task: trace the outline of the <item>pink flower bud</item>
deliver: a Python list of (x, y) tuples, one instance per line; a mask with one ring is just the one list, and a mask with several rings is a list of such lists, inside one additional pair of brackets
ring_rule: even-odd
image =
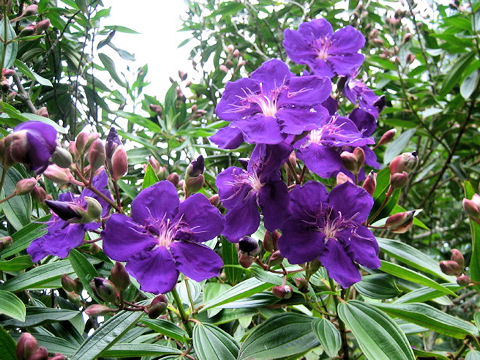
[(3, 69), (2, 72), (2, 76), (4, 77), (8, 77), (12, 76), (16, 74), (15, 70), (11, 69)]
[(222, 72), (228, 73), (228, 69), (226, 65), (223, 64), (219, 66), (219, 70), (224, 71)]
[(464, 257), (462, 253), (457, 249), (452, 249), (451, 252), (451, 260), (456, 262), (462, 270), (464, 269), (465, 265)]
[(65, 184), (70, 183), (71, 180), (73, 180), (73, 176), (70, 171), (69, 169), (64, 169), (58, 166), (58, 165), (53, 164), (48, 166), (43, 175), (50, 180), (58, 184)]
[(282, 299), (288, 299), (292, 297), (293, 293), (293, 289), (288, 285), (283, 285), (281, 286), (276, 286), (272, 288), (272, 293), (276, 296)]
[(370, 195), (373, 195), (375, 191), (376, 187), (376, 182), (377, 174), (372, 171), (371, 171), (366, 178), (362, 186)]
[(235, 48), (234, 45), (230, 44), (229, 46), (228, 44), (226, 51), (227, 49), (228, 54), (229, 53), (233, 52)]
[(66, 291), (67, 292), (71, 292), (75, 290), (76, 286), (75, 280), (70, 277), (69, 275), (65, 274), (64, 273), (61, 277), (61, 282), (62, 286)]
[(128, 170), (128, 161), (127, 154), (123, 146), (119, 146), (115, 151), (112, 157), (112, 177), (114, 181), (116, 181), (123, 177), (127, 172)]
[(90, 316), (99, 316), (107, 314), (111, 312), (116, 311), (105, 305), (99, 304), (92, 304), (94, 305), (90, 305), (85, 311), (85, 315), (86, 314)]
[(8, 135), (5, 139), (5, 146), (6, 144), (5, 154), (6, 160), (8, 164), (12, 164), (17, 162), (24, 163), (28, 163), (28, 158), (27, 156), (29, 147), (27, 135), (27, 131), (18, 131)]
[(29, 24), (21, 30), (20, 35), (21, 36), (30, 36), (34, 34), (36, 29), (36, 26), (32, 24)]
[(359, 169), (357, 165), (357, 160), (356, 156), (352, 153), (347, 151), (343, 151), (340, 155), (342, 162), (343, 166), (349, 171), (355, 174), (358, 174)]
[(418, 160), (416, 151), (411, 153), (404, 153), (400, 155), (399, 155), (392, 160), (389, 167), (391, 175), (392, 174), (397, 173), (401, 173), (405, 171), (408, 173), (409, 172), (414, 168)]
[(16, 355), (18, 360), (27, 360), (39, 349), (38, 343), (34, 336), (29, 333), (22, 333), (17, 343), (16, 350)]
[(404, 44), (410, 41), (411, 40), (413, 35), (410, 33), (406, 33), (408, 34), (405, 34), (404, 38), (403, 36), (402, 44)]
[(76, 143), (74, 141), (70, 141), (68, 148), (68, 150), (73, 157), (76, 158), (77, 158), (77, 156)]
[(387, 219), (385, 225), (391, 232), (396, 233), (404, 233), (409, 230), (413, 223), (415, 211), (408, 211), (406, 212), (399, 213), (389, 216)]
[(237, 49), (236, 48), (233, 52), (233, 56), (236, 58), (238, 58), (240, 55), (240, 51)]
[(415, 55), (414, 55), (410, 53), (406, 56), (406, 62), (409, 64), (413, 63), (415, 59)]
[(295, 284), (300, 292), (304, 293), (308, 293), (309, 289), (308, 288), (308, 281), (304, 278), (294, 278), (294, 280)]
[(477, 204), (473, 199), (471, 200), (465, 198), (464, 200), (463, 198), (462, 205), (464, 210), (467, 215), (473, 218), (480, 218), (480, 208)]
[(461, 275), (461, 274), (463, 270), (456, 261), (448, 260), (446, 261), (440, 261), (440, 263), (439, 264), (442, 272), (448, 275), (452, 275), (457, 276)]
[(391, 142), (394, 138), (396, 133), (396, 129), (390, 129), (382, 135), (382, 136), (378, 142), (377, 146), (384, 145)]
[(49, 360), (67, 360), (65, 356), (63, 354), (57, 353), (56, 352), (55, 356), (49, 358)]
[(282, 262), (284, 258), (279, 250), (275, 250), (277, 251), (273, 252), (269, 259), (269, 263), (271, 266), (276, 265), (282, 263)]
[(186, 194), (192, 194), (197, 192), (201, 189), (202, 189), (205, 183), (204, 177), (203, 173), (199, 175), (194, 177), (190, 177), (185, 180), (184, 185), (184, 190)]
[(150, 104), (149, 107), (150, 110), (160, 116), (161, 116), (163, 110), (161, 106), (156, 104)]
[(249, 268), (253, 263), (254, 261), (254, 257), (245, 252), (239, 251), (238, 254), (238, 261), (241, 266), (245, 268)]
[(220, 205), (220, 198), (218, 194), (216, 194), (212, 196), (208, 199), (210, 203), (211, 204), (216, 207), (219, 207)]
[(46, 348), (44, 347), (40, 347), (39, 349), (28, 358), (28, 360), (48, 360), (48, 352)]
[(105, 152), (105, 148), (103, 142), (99, 139), (95, 139), (89, 149), (88, 156), (89, 163), (91, 167), (91, 171), (94, 172), (99, 168), (104, 165), (105, 159), (106, 157)]
[(85, 132), (80, 132), (77, 136), (75, 141), (76, 149), (79, 155), (82, 155), (86, 149), (88, 141), (89, 141), (89, 134)]
[(276, 229), (273, 233), (267, 230), (265, 233), (263, 241), (263, 248), (268, 251), (272, 253), (274, 253), (277, 249), (278, 251), (278, 241), (280, 237), (280, 233)]
[(11, 236), (2, 236), (4, 237), (0, 237), (0, 251), (2, 251), (8, 247), (13, 243), (13, 240)]
[(465, 275), (462, 275), (458, 276), (456, 280), (459, 285), (463, 286), (467, 286), (471, 284), (472, 282), (471, 278), (467, 275), (463, 274)]
[(183, 81), (187, 79), (188, 74), (185, 72), (181, 70), (178, 70), (178, 74), (180, 79)]
[(103, 300), (107, 302), (116, 302), (120, 296), (116, 287), (112, 281), (98, 277), (95, 277), (90, 283), (91, 288), (97, 296)]
[(49, 118), (49, 116), (48, 111), (46, 107), (42, 107), (36, 111), (36, 114), (43, 117), (48, 118)]
[(349, 182), (353, 184), (354, 183), (353, 181), (349, 176), (342, 172), (338, 172), (336, 178), (336, 184), (339, 185), (343, 184), (344, 183)]
[(43, 203), (45, 200), (47, 195), (45, 190), (40, 186), (35, 186), (31, 193), (32, 197), (38, 201), (39, 203)]
[(72, 165), (73, 161), (72, 156), (69, 151), (59, 146), (57, 146), (54, 152), (51, 157), (51, 162), (57, 165), (62, 168), (68, 168)]
[(121, 292), (125, 290), (129, 285), (130, 283), (130, 279), (129, 275), (124, 266), (120, 262), (116, 262), (110, 273), (110, 279)]
[(29, 178), (27, 179), (23, 179), (17, 182), (15, 189), (15, 193), (18, 195), (23, 195), (28, 194), (32, 192), (37, 182), (35, 178)]
[(24, 9), (22, 16), (31, 16), (37, 14), (38, 10), (38, 5), (33, 4), (28, 6)]
[(390, 175), (390, 185), (395, 189), (399, 189), (404, 187), (408, 182), (409, 177), (407, 172), (403, 171), (402, 173), (394, 173)]
[(40, 34), (49, 29), (50, 25), (50, 21), (49, 19), (45, 19), (37, 23), (37, 24), (35, 27), (35, 32), (38, 34)]
[(162, 294), (160, 294), (155, 297), (147, 308), (147, 313), (149, 317), (149, 318), (153, 319), (157, 318), (166, 311), (168, 304), (168, 300), (166, 296)]
[(179, 176), (175, 171), (167, 176), (167, 180), (171, 182), (173, 185), (177, 187), (179, 184), (180, 178)]
[(365, 162), (365, 154), (364, 150), (360, 147), (356, 147), (353, 151), (353, 155), (355, 156), (357, 163), (358, 168), (360, 169), (364, 166)]

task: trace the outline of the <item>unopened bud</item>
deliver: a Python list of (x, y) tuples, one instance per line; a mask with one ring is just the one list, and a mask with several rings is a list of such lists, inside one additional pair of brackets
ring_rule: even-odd
[(35, 25), (31, 24), (29, 24), (21, 30), (20, 35), (21, 36), (30, 36), (34, 34), (36, 29)]
[(81, 296), (75, 292), (73, 291), (67, 293), (67, 297), (70, 302), (76, 306), (81, 306), (82, 300)]
[(121, 292), (125, 290), (129, 285), (130, 283), (130, 279), (129, 275), (124, 266), (124, 265), (119, 262), (116, 262), (110, 273), (110, 279), (115, 285), (119, 290)]
[(69, 169), (65, 169), (58, 166), (58, 165), (52, 164), (54, 165), (49, 165), (43, 174), (45, 177), (54, 182), (58, 184), (66, 184), (73, 180), (73, 176), (70, 171)]
[(2, 236), (4, 237), (0, 237), (0, 251), (2, 251), (8, 247), (13, 243), (13, 240), (11, 236)]
[(37, 200), (39, 203), (43, 203), (45, 200), (47, 195), (45, 190), (40, 186), (35, 186), (33, 189), (31, 194), (33, 198)]
[(37, 14), (38, 9), (38, 5), (33, 4), (28, 6), (24, 9), (22, 16), (31, 16)]
[(73, 279), (68, 275), (67, 274), (63, 274), (61, 278), (61, 283), (66, 292), (71, 292), (75, 291), (76, 285), (75, 280)]
[(462, 270), (463, 270), (465, 266), (465, 262), (463, 254), (457, 249), (452, 249), (451, 252), (451, 260), (456, 262)]
[(160, 116), (161, 116), (163, 110), (161, 106), (161, 105), (154, 104), (150, 104), (149, 107), (150, 110)]
[(402, 44), (404, 44), (410, 41), (411, 40), (413, 35), (410, 33), (406, 33), (408, 34), (405, 34), (404, 38), (403, 36)]
[(107, 314), (111, 312), (116, 311), (105, 305), (99, 304), (92, 304), (94, 305), (90, 305), (85, 311), (85, 315), (86, 314), (90, 316), (99, 316)]
[(228, 71), (229, 71), (227, 66), (223, 64), (222, 63), (219, 67), (219, 70), (224, 71), (222, 72), (228, 73)]
[(83, 223), (87, 223), (92, 222), (96, 220), (100, 220), (102, 213), (102, 209), (103, 211), (101, 204), (96, 199), (91, 197), (85, 196), (84, 199), (87, 204), (87, 208), (85, 213), (83, 214), (81, 222)]
[(57, 146), (51, 158), (51, 162), (57, 165), (62, 168), (68, 168), (72, 165), (73, 161), (71, 153), (67, 150), (61, 147)]
[(11, 164), (16, 163), (14, 162), (26, 163), (28, 159), (27, 158), (28, 150), (29, 146), (26, 131), (19, 131), (8, 135), (5, 139), (5, 145), (7, 145), (5, 151), (5, 157), (4, 162)]
[(385, 225), (391, 232), (396, 233), (404, 233), (409, 230), (413, 223), (415, 211), (404, 212), (395, 214), (388, 217), (386, 221)]
[(49, 116), (48, 111), (46, 107), (42, 107), (37, 110), (36, 111), (35, 113), (40, 116), (47, 118), (49, 118)]
[(308, 281), (304, 278), (294, 278), (295, 285), (296, 285), (299, 291), (303, 293), (307, 293), (309, 291), (308, 286)]
[(400, 155), (399, 155), (392, 160), (389, 167), (391, 175), (392, 174), (397, 173), (401, 173), (405, 171), (408, 173), (409, 172), (414, 168), (418, 160), (416, 152), (413, 152), (409, 153), (404, 153)]
[(352, 172), (353, 174), (358, 173), (357, 160), (354, 154), (350, 152), (346, 151), (343, 151), (340, 155), (343, 165), (347, 170)]
[(168, 300), (165, 295), (161, 294), (155, 297), (147, 308), (147, 311), (149, 318), (154, 319), (161, 315), (166, 311), (168, 304)]
[(280, 237), (280, 233), (276, 230), (272, 232), (271, 232), (267, 230), (265, 233), (263, 241), (263, 248), (268, 251), (272, 253), (278, 250), (278, 241)]
[(37, 182), (35, 178), (30, 178), (26, 179), (23, 179), (17, 182), (15, 189), (16, 196), (17, 195), (23, 195), (31, 193), (35, 187), (35, 186)]
[(105, 149), (103, 143), (100, 139), (95, 139), (97, 140), (94, 140), (89, 150), (88, 156), (89, 164), (90, 164), (92, 173), (94, 172), (104, 164), (106, 156), (105, 153)]
[(276, 286), (272, 288), (272, 293), (276, 296), (282, 299), (288, 299), (292, 297), (293, 293), (293, 289), (288, 285), (283, 285), (281, 286)]
[(249, 236), (243, 236), (239, 241), (239, 250), (243, 252), (253, 256), (257, 254), (260, 250), (257, 240)]
[(277, 251), (273, 252), (269, 259), (269, 263), (271, 266), (276, 265), (282, 263), (282, 262), (284, 258), (280, 252), (279, 250), (275, 250)]
[(219, 207), (220, 205), (220, 198), (218, 194), (216, 194), (212, 196), (208, 199), (210, 203), (210, 204), (216, 207)]
[(406, 62), (409, 64), (413, 63), (415, 59), (415, 55), (414, 55), (410, 53), (406, 56)]
[(312, 260), (307, 267), (306, 272), (306, 277), (309, 278), (314, 274), (317, 272), (321, 265), (320, 261), (317, 259)]
[(446, 261), (440, 261), (440, 263), (439, 264), (442, 272), (448, 275), (452, 275), (457, 276), (461, 275), (463, 270), (459, 265), (458, 263), (452, 260), (448, 260)]
[(75, 141), (76, 149), (79, 155), (83, 154), (87, 147), (87, 144), (89, 140), (89, 134), (85, 132), (80, 132), (77, 136)]
[(390, 129), (382, 135), (382, 136), (378, 142), (377, 145), (378, 146), (384, 145), (391, 142), (394, 138), (396, 133), (396, 129)]
[(93, 290), (98, 297), (107, 302), (116, 302), (119, 297), (118, 291), (112, 281), (103, 278), (95, 277), (90, 283)]
[(114, 181), (118, 181), (121, 178), (127, 173), (128, 169), (128, 161), (127, 154), (123, 146), (119, 146), (115, 151), (112, 157), (112, 177)]
[(465, 275), (462, 275), (458, 276), (456, 280), (459, 285), (463, 286), (467, 286), (471, 284), (472, 282), (471, 278), (467, 275), (463, 274)]
[(67, 360), (67, 358), (62, 354), (58, 353), (57, 352), (54, 356), (49, 358), (48, 360)]
[(83, 210), (78, 206), (68, 202), (49, 200), (45, 200), (45, 204), (60, 218), (65, 221), (79, 221), (82, 217)]
[(245, 268), (249, 268), (253, 263), (255, 259), (254, 258), (254, 257), (245, 252), (239, 251), (238, 254), (238, 261), (241, 266)]
[(28, 358), (28, 360), (48, 360), (48, 352), (46, 348), (44, 347), (40, 347), (37, 351)]
[(390, 184), (394, 189), (398, 189), (402, 188), (407, 184), (409, 179), (408, 174), (408, 173), (404, 171), (401, 173), (394, 173), (390, 175)]
[(1, 73), (3, 77), (9, 77), (15, 75), (16, 73), (14, 69), (3, 69)]
[(373, 195), (375, 191), (376, 187), (376, 182), (377, 174), (372, 171), (371, 171), (366, 178), (362, 186), (364, 190), (365, 190), (371, 195)]
[[(74, 289), (73, 291), (77, 293), (77, 294), (81, 294), (81, 293), (83, 289), (83, 285), (79, 278), (76, 278), (74, 281), (75, 284)], [(97, 245), (95, 244), (90, 244), (93, 245)]]
[(236, 58), (238, 58), (240, 55), (240, 51), (237, 49), (236, 48), (233, 52), (233, 56)]
[(184, 185), (184, 190), (186, 194), (192, 194), (197, 192), (203, 187), (205, 182), (203, 174), (201, 174), (195, 177), (190, 177), (185, 180)]
[(354, 183), (352, 179), (349, 176), (342, 172), (338, 172), (336, 176), (336, 184), (339, 185), (343, 184), (347, 182)]
[(71, 157), (77, 158), (77, 156), (76, 143), (74, 141), (70, 141), (68, 148), (69, 153), (73, 156)]
[(191, 163), (187, 168), (186, 173), (186, 177), (195, 177), (201, 174), (203, 174), (205, 167), (205, 163), (204, 159), (202, 155), (199, 155), (197, 159), (191, 162)]
[(462, 204), (464, 210), (467, 215), (473, 218), (480, 218), (480, 208), (477, 204), (473, 199), (471, 200), (464, 198)]
[(34, 336), (29, 333), (22, 333), (17, 343), (16, 350), (16, 355), (18, 360), (27, 360), (39, 349), (38, 343)]
[(228, 45), (226, 49), (228, 53), (229, 53), (233, 52), (235, 48), (234, 45), (230, 44), (231, 45)]
[(167, 180), (171, 182), (175, 187), (178, 187), (180, 181), (180, 177), (179, 176), (175, 171), (167, 176)]
[(49, 29), (50, 25), (50, 21), (49, 19), (45, 19), (37, 23), (37, 24), (35, 27), (35, 32), (38, 34), (40, 34)]
[(152, 168), (155, 172), (156, 173), (160, 170), (161, 166), (160, 162), (156, 159), (154, 157), (150, 156), (148, 160), (148, 162)]
[(178, 70), (178, 74), (180, 79), (183, 81), (187, 79), (188, 74), (185, 72), (181, 70)]

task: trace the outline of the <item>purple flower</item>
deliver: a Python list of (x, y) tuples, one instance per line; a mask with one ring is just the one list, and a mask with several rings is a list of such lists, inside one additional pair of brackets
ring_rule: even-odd
[(359, 264), (371, 269), (380, 267), (380, 262), (378, 257), (379, 249), (375, 236), (362, 224), (367, 218), (373, 205), (373, 199), (365, 190), (348, 182), (336, 187), (328, 194), (324, 186), (317, 182), (309, 182), (302, 186), (297, 186), (290, 192), (289, 217), (281, 227), (282, 235), (279, 241), (279, 248), (282, 254), (293, 264), (298, 264), (318, 259), (328, 271), (330, 276), (345, 288), (361, 280), (361, 276), (355, 263)]
[(38, 121), (28, 121), (20, 124), (14, 128), (13, 133), (6, 137), (7, 150), (7, 155), (14, 162), (20, 162), (24, 164), (31, 170), (38, 174), (44, 171), (47, 167), (50, 159), (56, 148), (57, 144), (56, 140), (57, 136), (57, 132), (54, 127), (45, 123)]
[(264, 218), (264, 225), (267, 230), (274, 231), (282, 224), (286, 214), (288, 202), (288, 191), (287, 187), (280, 177), (280, 168), (287, 159), (292, 150), (291, 146), (283, 143), (278, 145), (256, 145), (246, 170), (236, 167), (229, 167), (217, 176), (216, 184), (218, 188), (220, 199), (227, 210), (225, 218), (225, 227), (222, 234), (231, 242), (238, 242), (241, 237), (254, 233), (258, 228), (260, 221), (259, 207), (261, 208)]
[(105, 229), (102, 233), (103, 247), (106, 254), (114, 260), (127, 262), (126, 267), (129, 273), (137, 279), (141, 286), (142, 290), (154, 293), (165, 293), (174, 288), (180, 272), (196, 281), (201, 281), (218, 275), (223, 265), (221, 258), (210, 248), (199, 243), (212, 239), (222, 232), (224, 224), (224, 218), (203, 194), (195, 194), (180, 203), (175, 186), (168, 181), (161, 181), (143, 190), (132, 202), (131, 218), (121, 214), (114, 214), (108, 219)]
[[(110, 205), (91, 191), (86, 188), (79, 196), (75, 197), (75, 195), (69, 192), (60, 194), (58, 200), (50, 202), (49, 206), (52, 210), (52, 216), (51, 220), (47, 222), (47, 233), (39, 238), (33, 241), (27, 249), (28, 254), (31, 255), (33, 261), (36, 262), (49, 255), (65, 258), (72, 249), (81, 245), (85, 237), (85, 232), (96, 229), (101, 226), (100, 222), (79, 223), (82, 219), (82, 215), (86, 211), (87, 207), (86, 197), (91, 197), (98, 201), (102, 207), (102, 217), (108, 216)], [(94, 178), (92, 183), (94, 187), (98, 189), (106, 196), (111, 198), (110, 194), (107, 188), (108, 179), (104, 170), (99, 175)]]
[(216, 113), (220, 119), (231, 121), (230, 126), (214, 136), (210, 139), (223, 148), (233, 148), (239, 145), (243, 139), (248, 143), (271, 144), (277, 144), (283, 142), (288, 135), (297, 135), (316, 128), (327, 118), (328, 114), (327, 110), (321, 106), (313, 107), (320, 104), (327, 99), (331, 91), (331, 83), (328, 78), (316, 76), (305, 76), (299, 77), (292, 74), (286, 64), (279, 60), (273, 59), (265, 63), (251, 74), (251, 78), (244, 78), (227, 84), (222, 97), (216, 108)]
[(297, 30), (286, 29), (284, 32), (284, 40), (283, 44), (289, 57), (296, 63), (308, 65), (313, 73), (317, 75), (332, 77), (336, 75), (346, 75), (350, 74), (364, 62), (364, 55), (357, 53), (365, 44), (365, 39), (362, 34), (351, 26), (346, 27), (338, 30), (334, 33), (331, 25), (326, 19), (317, 19), (306, 23), (302, 23)]
[[(346, 148), (362, 147), (365, 151), (367, 164), (371, 166), (377, 165), (375, 154), (366, 145), (375, 143), (372, 137), (364, 137), (364, 133), (360, 132), (352, 121), (346, 118), (338, 116), (332, 116), (329, 121), (320, 128), (312, 131), (304, 138), (294, 144), (297, 157), (302, 160), (309, 169), (324, 178), (328, 178), (334, 175), (340, 171), (347, 173), (349, 172), (344, 168), (339, 154)], [(375, 158), (372, 158), (372, 153)]]

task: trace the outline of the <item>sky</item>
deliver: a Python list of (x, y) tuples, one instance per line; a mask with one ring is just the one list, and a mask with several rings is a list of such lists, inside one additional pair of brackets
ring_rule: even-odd
[(177, 48), (179, 44), (186, 38), (187, 34), (176, 31), (181, 28), (180, 16), (186, 12), (188, 6), (181, 0), (103, 0), (105, 7), (111, 7), (110, 17), (103, 21), (102, 25), (122, 25), (137, 31), (142, 34), (128, 34), (116, 32), (113, 42), (117, 47), (126, 50), (135, 55), (136, 61), (116, 65), (119, 71), (128, 64), (132, 70), (147, 64), (149, 69), (147, 79), (151, 84), (144, 90), (148, 94), (163, 100), (164, 95), (172, 83), (168, 80), (170, 76), (177, 80), (177, 73), (179, 69), (188, 70), (191, 66), (188, 60), (189, 47)]

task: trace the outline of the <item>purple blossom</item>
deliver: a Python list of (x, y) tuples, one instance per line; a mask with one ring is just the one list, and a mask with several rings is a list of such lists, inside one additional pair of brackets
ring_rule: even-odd
[(210, 248), (200, 243), (218, 236), (223, 229), (224, 219), (218, 210), (213, 206), (203, 194), (195, 194), (180, 203), (175, 186), (168, 181), (161, 181), (143, 190), (132, 202), (131, 218), (121, 214), (113, 214), (106, 223), (105, 229), (102, 233), (103, 249), (108, 256), (117, 261), (125, 261), (128, 272), (137, 279), (141, 286), (142, 290), (154, 293), (165, 293), (174, 288), (180, 272), (196, 281), (201, 281), (218, 275), (223, 265), (221, 258)]
[(327, 118), (329, 112), (319, 104), (327, 99), (331, 91), (331, 83), (328, 78), (316, 76), (305, 76), (299, 77), (292, 74), (286, 64), (279, 60), (273, 59), (265, 63), (251, 74), (251, 78), (244, 78), (227, 84), (222, 97), (216, 108), (216, 113), (219, 118), (231, 122), (228, 128), (222, 130), (210, 139), (223, 148), (233, 148), (241, 144), (244, 139), (247, 143), (269, 144), (277, 144), (282, 142), (290, 135), (297, 135), (316, 128)]
[(361, 276), (355, 263), (359, 264), (372, 269), (377, 268), (381, 265), (378, 257), (379, 249), (378, 244), (373, 234), (362, 223), (367, 219), (373, 204), (373, 199), (365, 190), (348, 182), (336, 187), (328, 194), (324, 186), (318, 182), (309, 182), (302, 186), (297, 186), (290, 192), (289, 217), (281, 227), (282, 235), (279, 241), (279, 248), (282, 254), (293, 264), (298, 264), (318, 259), (328, 271), (330, 276), (345, 288), (361, 280)]
[(331, 25), (326, 19), (315, 19), (310, 22), (302, 23), (297, 30), (286, 29), (284, 32), (284, 40), (283, 44), (288, 56), (296, 63), (308, 65), (313, 73), (317, 75), (332, 77), (336, 75), (349, 75), (364, 62), (364, 55), (357, 53), (365, 44), (365, 39), (362, 34), (351, 26), (347, 26), (338, 30), (334, 33)]
[(57, 136), (57, 132), (54, 127), (45, 123), (38, 121), (27, 121), (18, 125), (13, 129), (13, 133), (7, 137), (7, 143), (11, 138), (10, 149), (10, 154), (14, 160), (22, 163), (38, 174), (43, 172), (47, 167), (50, 159), (56, 148), (57, 144), (56, 140)]
[(309, 169), (324, 178), (328, 178), (334, 175), (340, 171), (347, 173), (349, 172), (344, 168), (339, 154), (346, 149), (358, 147), (362, 147), (365, 151), (366, 157), (366, 163), (371, 166), (377, 166), (375, 153), (365, 145), (375, 143), (372, 137), (364, 137), (363, 133), (359, 131), (353, 122), (346, 118), (338, 116), (333, 116), (320, 128), (312, 131), (305, 137), (294, 144), (297, 157), (302, 160)]
[[(72, 249), (81, 245), (85, 237), (85, 232), (96, 229), (101, 226), (101, 222), (79, 223), (81, 216), (80, 212), (86, 210), (87, 204), (84, 197), (91, 197), (97, 200), (102, 207), (102, 217), (108, 216), (110, 205), (91, 191), (86, 188), (78, 197), (69, 192), (65, 193), (59, 195), (58, 201), (54, 201), (50, 207), (53, 210), (51, 219), (47, 223), (47, 233), (39, 238), (33, 241), (27, 249), (28, 254), (31, 255), (33, 261), (36, 262), (49, 255), (57, 256), (64, 259)], [(101, 173), (93, 179), (92, 185), (103, 193), (106, 197), (111, 198), (107, 185), (108, 179), (105, 171), (101, 171)]]
[(262, 210), (266, 230), (274, 231), (281, 225), (286, 215), (288, 200), (288, 191), (287, 187), (280, 177), (280, 168), (287, 159), (292, 150), (291, 146), (284, 143), (277, 145), (256, 145), (246, 170), (236, 167), (229, 167), (218, 175), (216, 182), (221, 200), (227, 211), (225, 218), (226, 222), (223, 234), (229, 241), (238, 242), (241, 237), (254, 233), (258, 228), (260, 221), (259, 206)]

